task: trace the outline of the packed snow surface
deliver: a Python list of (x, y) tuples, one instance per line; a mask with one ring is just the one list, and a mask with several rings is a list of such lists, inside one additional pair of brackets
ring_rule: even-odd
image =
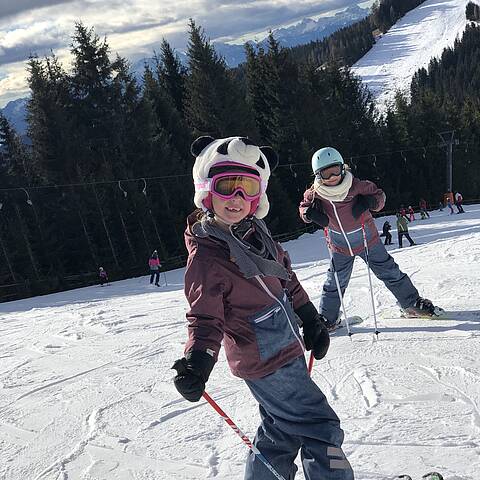
[[(183, 294), (183, 270), (167, 272), (168, 286), (150, 287), (145, 277), (19, 301), (0, 304), (0, 478), (4, 480), (149, 480), (242, 479), (247, 448), (206, 402), (188, 403), (173, 388), (171, 364), (182, 355), (186, 334), (186, 301)], [(464, 215), (449, 215), (447, 211), (432, 213), (432, 218), (410, 224), (411, 235), (420, 245), (399, 250), (396, 245), (388, 248), (404, 272), (408, 273), (421, 293), (451, 313), (447, 320), (396, 319), (395, 299), (377, 279), (373, 276), (374, 295), (380, 333), (376, 342), (373, 333), (374, 325), (365, 263), (357, 259), (345, 300), (348, 314), (365, 316), (364, 323), (354, 326), (351, 339), (341, 330), (333, 335), (328, 357), (315, 363), (313, 377), (341, 419), (345, 434), (344, 448), (359, 480), (385, 480), (406, 472), (416, 479), (433, 469), (442, 472), (446, 480), (478, 480), (480, 469), (480, 206), (469, 205)], [(223, 353), (207, 385), (208, 392), (250, 438), (254, 437), (259, 417), (256, 403), (241, 380), (230, 375)], [(322, 231), (286, 243), (299, 278), (314, 302), (318, 302), (329, 261)], [(385, 218), (376, 219), (379, 230)]]
[(431, 58), (439, 58), (445, 48), (452, 47), (456, 38), (461, 37), (466, 27), (467, 22), (465, 12), (466, 6), (469, 0), (427, 0), (404, 16), (384, 35), (377, 42), (369, 52), (352, 67), (352, 71), (360, 76), (362, 80), (372, 93), (381, 112), (388, 103), (392, 102), (397, 90), (409, 93), (411, 81), (414, 74), (419, 68), (427, 68)]

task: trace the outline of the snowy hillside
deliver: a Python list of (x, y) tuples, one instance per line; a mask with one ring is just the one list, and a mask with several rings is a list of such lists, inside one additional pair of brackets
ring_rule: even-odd
[(401, 19), (381, 38), (377, 42), (372, 49), (353, 66), (352, 70), (359, 75), (375, 97), (380, 111), (384, 110), (385, 104), (392, 101), (397, 89), (408, 92), (413, 74), (421, 67), (427, 67), (432, 57), (439, 57), (444, 49), (452, 46), (457, 37), (461, 37), (466, 26), (465, 10), (468, 0), (427, 0), (417, 8), (409, 12)]
[[(118, 282), (106, 287), (92, 287), (0, 305), (0, 478), (4, 480), (197, 480), (202, 479), (241, 480), (247, 448), (204, 401), (194, 404), (184, 401), (173, 388), (171, 364), (181, 355), (186, 336), (185, 303), (182, 288), (182, 269), (167, 273), (168, 286), (157, 289), (148, 286), (146, 277)], [(433, 213), (431, 219), (413, 222), (411, 235), (421, 245), (400, 250), (389, 246), (397, 262), (410, 276), (422, 294), (452, 312), (450, 320), (379, 319), (379, 342), (373, 341), (371, 307), (369, 303), (367, 271), (363, 262), (357, 260), (346, 298), (347, 312), (366, 316), (364, 324), (355, 326), (352, 342), (340, 331), (334, 335), (328, 356), (315, 364), (313, 377), (339, 415), (346, 434), (344, 448), (359, 480), (385, 480), (406, 472), (416, 479), (433, 469), (442, 472), (446, 480), (478, 480), (480, 469), (480, 205), (469, 206), (464, 215), (448, 215), (446, 211)], [(207, 391), (252, 439), (259, 421), (256, 404), (241, 380), (230, 376), (223, 355), (212, 374)], [(314, 302), (318, 301), (328, 262), (321, 231), (285, 244), (293, 259), (295, 269)], [(377, 311), (394, 308), (394, 298), (375, 278), (374, 285)], [(384, 218), (376, 219), (380, 228)]]

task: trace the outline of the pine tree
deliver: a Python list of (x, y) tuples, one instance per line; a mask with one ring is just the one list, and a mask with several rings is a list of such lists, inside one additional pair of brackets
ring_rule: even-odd
[(202, 29), (191, 19), (189, 25), (190, 30), (187, 55), (189, 60), (189, 73), (186, 84), (186, 94), (187, 102), (185, 111), (187, 120), (195, 136), (208, 134), (217, 137), (223, 137), (236, 135), (251, 136), (255, 134), (252, 117), (244, 99), (240, 94), (241, 90), (234, 80), (232, 74), (227, 70), (224, 60), (217, 55), (214, 48), (206, 38)]
[(73, 120), (74, 144), (77, 166), (81, 175), (87, 178), (93, 177), (110, 177), (112, 169), (110, 162), (116, 158), (112, 153), (119, 147), (114, 114), (115, 110), (114, 103), (116, 99), (112, 79), (114, 68), (109, 58), (109, 47), (105, 39), (103, 41), (94, 33), (93, 29), (89, 29), (80, 23), (76, 23), (71, 52), (74, 58), (71, 80), (72, 103), (70, 113)]
[(183, 116), (185, 97), (185, 84), (187, 72), (185, 68), (181, 63), (178, 57), (168, 42), (164, 38), (161, 44), (161, 53), (160, 58), (157, 59), (157, 74), (162, 87), (169, 96), (178, 112)]
[(28, 153), (14, 129), (10, 125), (8, 121), (0, 110), (0, 166), (6, 175), (22, 183), (35, 183), (37, 177), (36, 173), (32, 167)]
[(28, 135), (32, 142), (32, 160), (48, 182), (79, 181), (75, 173), (75, 166), (72, 162), (70, 146), (71, 128), (71, 121), (67, 113), (70, 101), (68, 77), (59, 62), (57, 57), (53, 54), (42, 61), (35, 57), (30, 57), (28, 65), (28, 82), (31, 93), (27, 106)]

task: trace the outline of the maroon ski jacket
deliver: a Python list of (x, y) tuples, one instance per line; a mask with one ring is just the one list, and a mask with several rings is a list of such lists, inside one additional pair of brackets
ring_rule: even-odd
[(320, 208), (329, 218), (329, 229), (333, 250), (346, 255), (355, 255), (363, 251), (364, 247), (363, 242), (363, 234), (361, 229), (363, 220), (365, 226), (369, 247), (380, 240), (377, 229), (372, 216), (369, 210), (365, 211), (358, 220), (354, 218), (352, 212), (352, 208), (358, 195), (373, 195), (377, 201), (376, 211), (382, 210), (385, 204), (385, 193), (371, 181), (363, 181), (355, 177), (345, 199), (340, 202), (332, 202), (321, 197), (314, 191), (313, 186), (304, 192), (304, 197), (299, 206), (300, 216), (305, 223), (311, 223), (305, 216), (305, 210), (315, 202)]
[(298, 318), (293, 311), (308, 302), (309, 298), (291, 269), (290, 258), (277, 242), (278, 259), (290, 272), (290, 279), (286, 281), (270, 276), (246, 279), (230, 257), (230, 251), (226, 243), (211, 237), (197, 237), (191, 229), (197, 218), (198, 210), (189, 216), (185, 233), (185, 243), (189, 253), (185, 275), (185, 294), (190, 306), (187, 316), (188, 324), (188, 339), (184, 352), (192, 350), (208, 351), (217, 359), (222, 341), (230, 368), (233, 374), (244, 379), (253, 379), (260, 378), (269, 374), (303, 354), (303, 342), (298, 325)]

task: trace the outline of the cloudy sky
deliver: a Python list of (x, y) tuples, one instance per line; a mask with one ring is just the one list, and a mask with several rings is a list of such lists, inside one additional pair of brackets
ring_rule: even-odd
[(128, 58), (132, 61), (151, 56), (164, 36), (175, 48), (183, 49), (186, 43), (186, 26), (189, 18), (194, 18), (212, 40), (225, 37), (235, 38), (250, 32), (254, 33), (287, 24), (303, 17), (316, 15), (357, 3), (368, 3), (360, 0), (160, 0), (0, 0), (0, 109), (9, 101), (27, 94), (25, 64), (30, 54), (35, 53), (42, 56), (53, 50), (67, 68), (70, 62), (69, 51), (70, 39), (75, 21), (82, 21), (87, 27), (94, 27), (97, 34), (101, 36), (106, 35), (112, 51)]

